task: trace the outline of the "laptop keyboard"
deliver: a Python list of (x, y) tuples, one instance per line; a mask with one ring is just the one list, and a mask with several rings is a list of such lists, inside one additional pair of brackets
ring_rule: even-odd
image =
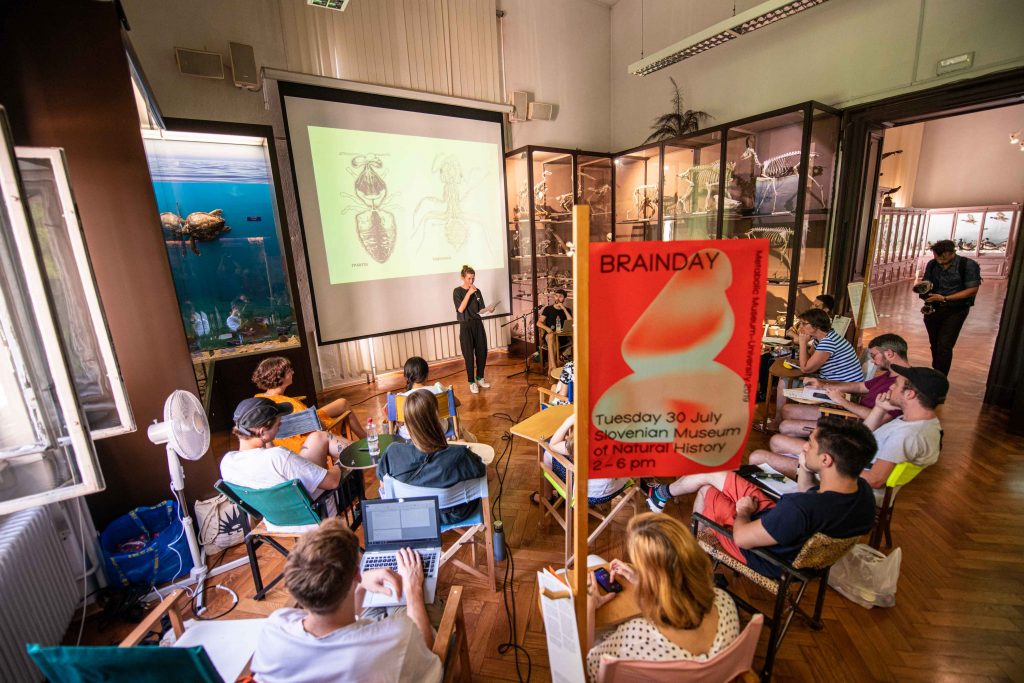
[[(363, 566), (363, 571), (381, 568), (387, 568), (397, 572), (398, 568), (397, 561), (397, 556), (392, 554), (379, 554), (370, 556), (364, 557)], [(435, 569), (437, 557), (437, 553), (432, 552), (428, 553), (421, 553), (421, 560), (424, 576), (432, 576)]]

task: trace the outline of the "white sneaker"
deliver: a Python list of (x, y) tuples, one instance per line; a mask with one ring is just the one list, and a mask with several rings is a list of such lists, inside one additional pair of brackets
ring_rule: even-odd
[(471, 393), (476, 394), (480, 393), (479, 392), (479, 388), (477, 384), (478, 383), (470, 383), (469, 388)]
[(491, 387), (491, 384), (486, 381), (486, 380), (482, 378), (478, 378), (477, 382), (478, 386), (486, 389)]

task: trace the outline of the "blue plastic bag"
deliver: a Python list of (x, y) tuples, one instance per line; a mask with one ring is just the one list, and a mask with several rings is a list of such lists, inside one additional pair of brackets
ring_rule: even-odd
[[(112, 584), (126, 586), (132, 585), (151, 586), (166, 583), (190, 571), (193, 566), (187, 538), (184, 533), (176, 502), (167, 500), (153, 507), (139, 507), (112, 521), (100, 535), (100, 543), (103, 555), (106, 575)], [(129, 552), (118, 552), (119, 545), (141, 536), (144, 544), (140, 549)]]

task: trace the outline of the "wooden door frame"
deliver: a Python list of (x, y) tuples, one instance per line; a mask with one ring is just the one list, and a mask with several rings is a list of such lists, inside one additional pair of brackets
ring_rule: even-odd
[[(871, 136), (895, 125), (929, 120), (1017, 104), (1024, 100), (1024, 68), (1017, 68), (853, 107), (844, 111), (841, 144), (841, 155), (832, 256), (828, 282), (829, 291), (835, 292), (840, 309), (846, 302), (846, 283), (862, 279), (870, 256), (867, 252), (874, 202), (864, 203), (865, 191), (873, 198), (877, 170), (869, 154)], [(1024, 341), (1024, 249), (1015, 249), (1004, 306), (989, 375), (985, 401), (1020, 412), (1018, 424), (1024, 423), (1024, 357), (1018, 352)]]

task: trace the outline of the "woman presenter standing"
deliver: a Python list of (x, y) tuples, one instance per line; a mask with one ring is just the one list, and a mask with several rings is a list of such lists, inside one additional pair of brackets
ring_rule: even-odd
[(474, 394), (479, 393), (479, 387), (489, 388), (490, 384), (484, 378), (484, 370), (487, 353), (487, 343), (485, 331), (480, 315), (492, 312), (497, 304), (485, 308), (482, 293), (474, 286), (475, 270), (468, 265), (464, 265), (461, 271), (462, 285), (455, 288), (453, 292), (453, 300), (457, 313), (457, 319), (460, 324), (460, 341), (465, 362), (470, 390)]

